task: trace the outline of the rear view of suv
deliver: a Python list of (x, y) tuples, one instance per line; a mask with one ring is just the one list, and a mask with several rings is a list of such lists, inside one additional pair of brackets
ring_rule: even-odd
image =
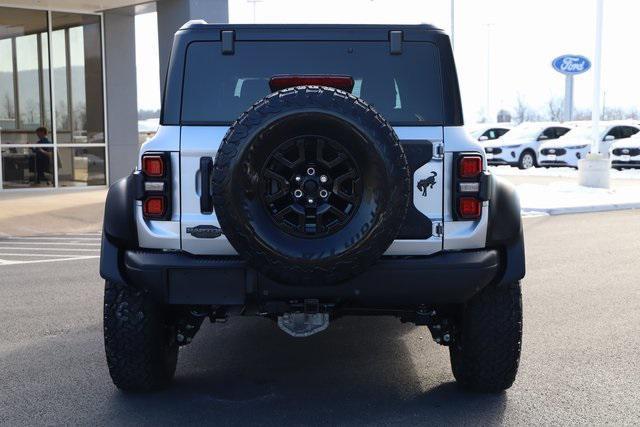
[(524, 276), (524, 250), (519, 203), (513, 188), (489, 174), (482, 147), (464, 131), (456, 72), (449, 37), (431, 26), (335, 25), (213, 25), (192, 21), (176, 33), (164, 93), (161, 125), (156, 137), (142, 145), (136, 171), (111, 187), (106, 202), (100, 272), (105, 281), (105, 344), (109, 371), (116, 386), (125, 390), (148, 390), (167, 384), (175, 373), (179, 347), (191, 343), (206, 317), (214, 321), (240, 316), (258, 316), (268, 319), (292, 337), (305, 337), (326, 330), (334, 319), (349, 315), (385, 315), (428, 328), (435, 342), (449, 348), (454, 377), (465, 388), (495, 392), (511, 387), (518, 368), (522, 330), (521, 280)]

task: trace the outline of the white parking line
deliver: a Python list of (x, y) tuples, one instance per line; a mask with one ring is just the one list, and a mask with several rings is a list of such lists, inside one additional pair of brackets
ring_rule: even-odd
[(11, 265), (28, 264), (43, 263), (65, 261), (82, 260), (100, 258), (97, 254), (96, 256), (81, 256), (62, 258), (51, 259), (35, 260), (21, 260), (17, 261), (0, 259), (0, 266)]
[[(30, 257), (56, 257), (67, 258), (71, 255), (67, 254), (46, 254), (40, 253), (36, 254), (30, 253), (0, 253), (0, 256), (9, 256)], [(84, 255), (77, 255), (80, 256), (86, 256)], [(9, 261), (11, 260), (6, 260)]]
[(95, 243), (77, 242), (78, 243), (72, 242), (60, 242), (38, 241), (25, 241), (21, 242), (4, 240), (0, 239), (0, 244), (21, 245), (32, 245), (36, 244), (51, 245), (56, 245), (69, 246), (71, 245), (76, 246), (80, 245), (81, 246), (100, 246), (99, 242)]
[(78, 233), (69, 235), (13, 236), (0, 236), (0, 267), (14, 265), (83, 260), (99, 258), (100, 248), (100, 234), (90, 233)]
[(26, 237), (18, 236), (10, 236), (5, 239), (14, 240), (25, 240), (29, 241), (34, 240), (60, 240), (67, 241), (71, 240), (76, 241), (76, 240), (81, 241), (99, 241), (102, 239), (99, 237), (75, 237), (71, 236), (65, 237), (57, 237), (35, 236), (24, 236)]
[[(91, 249), (87, 248), (58, 248), (36, 247), (6, 247), (0, 246), (0, 250), (34, 250), (38, 251), (45, 250), (53, 251), (80, 252), (96, 252), (100, 251), (100, 248)], [(0, 242), (1, 245), (5, 242)]]

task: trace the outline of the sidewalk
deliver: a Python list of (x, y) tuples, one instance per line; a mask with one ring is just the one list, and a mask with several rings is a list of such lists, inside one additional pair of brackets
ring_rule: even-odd
[(611, 171), (611, 189), (600, 189), (583, 187), (578, 185), (578, 172), (567, 168), (547, 169), (536, 169), (523, 171), (513, 168), (499, 167), (491, 168), (492, 172), (515, 185), (519, 196), (523, 216), (552, 215), (636, 209), (640, 209), (640, 170)]
[(45, 234), (92, 233), (101, 231), (105, 200), (107, 188), (95, 189), (70, 190), (64, 189), (44, 192), (40, 191), (9, 191), (0, 193), (0, 236), (25, 236)]

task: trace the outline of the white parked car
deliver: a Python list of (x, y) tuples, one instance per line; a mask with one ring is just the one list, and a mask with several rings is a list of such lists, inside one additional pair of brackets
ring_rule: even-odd
[[(541, 145), (539, 155), (539, 162), (541, 166), (571, 167), (577, 168), (579, 160), (583, 158), (590, 152), (593, 138), (593, 129), (591, 125), (584, 125), (573, 129), (563, 137), (555, 141), (548, 141)], [(598, 135), (600, 153), (608, 156), (612, 145), (617, 141), (626, 139), (639, 132), (640, 128), (638, 126), (626, 123), (615, 122), (601, 123)]]
[(516, 166), (522, 169), (527, 169), (538, 165), (538, 155), (540, 146), (544, 141), (555, 140), (567, 133), (571, 128), (568, 126), (555, 123), (524, 123), (515, 127), (505, 135), (497, 140), (487, 142), (484, 146), (489, 165), (507, 165)]
[(495, 123), (491, 124), (483, 123), (485, 124), (480, 124), (469, 127), (469, 132), (473, 138), (481, 142), (490, 141), (495, 140), (501, 137), (511, 130), (512, 126), (508, 124), (504, 123)]
[(630, 168), (640, 168), (640, 132), (633, 137), (612, 143), (610, 154), (613, 168), (617, 169)]

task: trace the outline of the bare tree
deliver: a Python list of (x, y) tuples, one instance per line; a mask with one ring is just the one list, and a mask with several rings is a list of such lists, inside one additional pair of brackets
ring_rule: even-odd
[(6, 118), (9, 119), (15, 119), (14, 103), (13, 101), (8, 94), (5, 93), (5, 95), (3, 99), (4, 107), (5, 112), (6, 110)]
[(563, 99), (555, 97), (551, 97), (547, 102), (546, 107), (546, 114), (549, 121), (559, 122), (563, 120)]
[(628, 118), (631, 114), (630, 111), (625, 111), (624, 109), (617, 107), (606, 107), (602, 113), (602, 120), (620, 120)]
[(591, 118), (591, 110), (589, 109), (580, 109), (574, 111), (573, 118), (575, 120), (581, 121), (586, 120), (590, 120)]
[(513, 119), (516, 124), (522, 123), (526, 121), (531, 121), (534, 114), (530, 106), (526, 102), (520, 94), (518, 94), (514, 111)]

